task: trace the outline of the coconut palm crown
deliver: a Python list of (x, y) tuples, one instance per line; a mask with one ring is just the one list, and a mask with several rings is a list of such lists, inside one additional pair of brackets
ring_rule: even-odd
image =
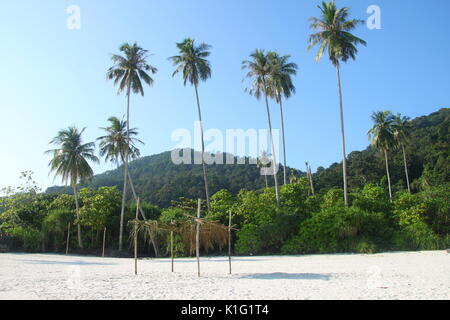
[(338, 9), (334, 1), (327, 3), (323, 1), (318, 7), (322, 14), (320, 18), (313, 17), (309, 19), (311, 28), (317, 30), (317, 33), (310, 35), (308, 50), (319, 44), (319, 48), (315, 58), (319, 62), (327, 50), (329, 58), (335, 66), (339, 65), (339, 61), (345, 62), (350, 59), (355, 60), (358, 52), (357, 44), (366, 45), (365, 41), (353, 35), (350, 31), (354, 30), (359, 24), (363, 24), (364, 20), (354, 19), (347, 20), (349, 15), (349, 8), (345, 7)]
[[(124, 161), (126, 151), (128, 147), (127, 139), (128, 133), (126, 128), (127, 124), (125, 120), (120, 120), (116, 117), (111, 117), (107, 120), (111, 123), (107, 128), (100, 128), (105, 131), (106, 135), (98, 138), (100, 151), (100, 155), (105, 158), (106, 161), (110, 161), (119, 166), (119, 163)], [(140, 155), (140, 150), (135, 145), (138, 143), (144, 144), (142, 141), (136, 138), (138, 133), (136, 128), (132, 128), (129, 130), (130, 142), (129, 155), (131, 159), (137, 159)]]
[(92, 177), (93, 171), (88, 162), (88, 160), (98, 164), (99, 160), (94, 154), (95, 148), (95, 144), (91, 142), (83, 144), (82, 139), (82, 135), (85, 129), (79, 130), (73, 126), (66, 129), (60, 130), (57, 135), (52, 139), (50, 143), (58, 147), (56, 148), (45, 152), (54, 155), (49, 164), (51, 172), (55, 172), (55, 176), (60, 176), (64, 184), (70, 184), (70, 186), (75, 187), (80, 180)]
[(149, 57), (148, 50), (145, 50), (137, 45), (137, 43), (131, 44), (125, 43), (120, 46), (119, 50), (124, 54), (122, 55), (113, 54), (111, 58), (114, 65), (107, 70), (107, 80), (114, 80), (114, 84), (118, 86), (118, 95), (129, 88), (135, 93), (139, 93), (144, 97), (144, 92), (141, 79), (150, 86), (153, 84), (154, 80), (148, 73), (155, 74), (158, 69), (152, 66), (147, 63), (148, 55)]
[(374, 124), (374, 126), (367, 132), (368, 136), (371, 141), (372, 145), (378, 149), (384, 151), (388, 151), (396, 147), (396, 143), (394, 131), (395, 130), (394, 125), (395, 118), (390, 111), (379, 111), (372, 114), (371, 118)]
[(268, 91), (271, 98), (275, 99), (278, 104), (280, 102), (282, 97), (287, 99), (297, 92), (292, 80), (292, 76), (296, 76), (298, 67), (295, 63), (289, 61), (291, 55), (287, 55), (281, 56), (275, 52), (269, 52), (268, 57), (272, 66), (271, 75), (270, 73)]
[(210, 56), (210, 52), (211, 46), (207, 44), (203, 43), (196, 45), (194, 39), (190, 38), (186, 38), (183, 42), (176, 44), (180, 54), (169, 58), (176, 68), (172, 75), (174, 76), (179, 73), (182, 73), (185, 86), (188, 82), (194, 86), (198, 86), (200, 80), (205, 81), (211, 77), (211, 67), (210, 63), (206, 58)]
[(247, 69), (248, 71), (245, 77), (252, 80), (251, 84), (244, 90), (251, 95), (255, 97), (259, 100), (263, 94), (268, 94), (274, 90), (270, 90), (269, 83), (269, 78), (272, 73), (274, 69), (268, 54), (267, 55), (263, 49), (257, 49), (249, 55), (252, 60), (244, 60), (242, 63), (242, 69)]

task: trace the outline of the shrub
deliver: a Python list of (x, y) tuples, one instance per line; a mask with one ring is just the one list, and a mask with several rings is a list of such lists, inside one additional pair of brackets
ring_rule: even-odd
[(31, 252), (38, 252), (41, 248), (43, 237), (42, 232), (41, 232), (30, 227), (16, 226), (8, 230), (8, 233), (13, 236), (18, 238), (22, 242), (24, 250)]
[(436, 250), (441, 248), (446, 245), (445, 241), (441, 240), (425, 223), (420, 221), (412, 224), (408, 225), (404, 228), (395, 234), (394, 243), (396, 249), (403, 250)]
[(301, 223), (298, 234), (286, 242), (282, 248), (282, 252), (290, 254), (307, 253), (323, 253), (346, 252), (372, 253), (389, 246), (390, 240), (394, 230), (391, 221), (385, 213), (370, 213), (362, 210), (356, 207), (347, 208), (339, 206), (325, 208), (310, 218)]
[(163, 223), (170, 224), (173, 220), (174, 222), (179, 221), (184, 221), (188, 219), (189, 218), (185, 215), (186, 211), (184, 209), (178, 208), (168, 208), (163, 210), (162, 211), (159, 220)]
[(243, 254), (274, 253), (279, 252), (284, 242), (296, 233), (298, 229), (298, 225), (306, 218), (306, 215), (294, 213), (284, 209), (280, 209), (276, 210), (267, 210), (256, 212), (253, 220), (243, 225), (241, 229), (237, 233), (236, 249), (238, 253)]
[(352, 205), (361, 209), (368, 212), (386, 212), (384, 213), (391, 212), (390, 203), (385, 190), (382, 188), (373, 184), (366, 184), (360, 193), (352, 194), (353, 200)]
[(334, 188), (332, 188), (324, 195), (323, 200), (321, 207), (323, 208), (327, 208), (339, 206), (344, 206), (344, 198), (343, 200), (344, 194), (342, 189)]

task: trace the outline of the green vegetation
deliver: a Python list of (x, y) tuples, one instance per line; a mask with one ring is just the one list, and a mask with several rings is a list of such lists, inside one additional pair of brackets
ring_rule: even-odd
[[(309, 180), (303, 176), (296, 183), (281, 186), (280, 193), (282, 206), (276, 207), (276, 196), (273, 188), (266, 188), (255, 191), (241, 190), (236, 196), (224, 189), (211, 196), (211, 210), (207, 212), (205, 202), (203, 208), (205, 218), (227, 224), (229, 211), (233, 216), (233, 223), (238, 229), (233, 236), (234, 251), (238, 254), (302, 254), (343, 252), (372, 253), (388, 250), (430, 250), (447, 248), (450, 244), (450, 183), (427, 188), (417, 193), (402, 191), (394, 194), (393, 201), (389, 202), (389, 195), (384, 188), (374, 184), (368, 184), (363, 188), (349, 193), (350, 206), (346, 208), (343, 199), (343, 189), (334, 188), (323, 194), (311, 195)], [(121, 198), (119, 191), (114, 187), (103, 187), (98, 190), (84, 188), (80, 190), (80, 216), (76, 219), (75, 200), (72, 195), (37, 193), (33, 187), (2, 199), (2, 213), (0, 217), (1, 241), (9, 244), (11, 249), (21, 249), (33, 252), (45, 250), (59, 252), (64, 250), (68, 222), (78, 223), (82, 228), (83, 242), (88, 244), (87, 252), (100, 252), (99, 231), (106, 227), (108, 231), (107, 248), (117, 245)], [(142, 204), (146, 215), (151, 219), (164, 224), (181, 222), (187, 219), (185, 214), (195, 215), (196, 200), (182, 198), (163, 210), (146, 203)], [(162, 233), (155, 242), (159, 252), (167, 252), (169, 237)], [(189, 254), (189, 249), (176, 237), (176, 255)], [(134, 219), (135, 206), (127, 205), (125, 220), (130, 221)], [(154, 254), (153, 250), (142, 241), (141, 253)], [(127, 222), (126, 235), (131, 229)], [(214, 252), (220, 253), (220, 248), (215, 248)], [(130, 237), (124, 237), (126, 243)], [(71, 252), (75, 244), (71, 243)]]
[[(198, 115), (202, 130), (202, 153), (188, 149), (182, 150), (202, 159), (202, 166), (172, 163), (171, 152), (140, 158), (138, 130), (129, 126), (131, 93), (144, 95), (143, 82), (150, 86), (157, 69), (147, 63), (148, 52), (137, 45), (124, 44), (120, 48), (122, 55), (112, 55), (113, 66), (107, 71), (107, 78), (114, 81), (119, 93), (127, 92), (127, 121), (111, 116), (104, 136), (98, 138), (100, 156), (118, 165), (118, 169), (94, 176), (89, 162), (98, 162), (94, 142), (82, 143), (83, 130), (72, 127), (61, 130), (50, 143), (56, 148), (46, 152), (51, 154), (50, 171), (61, 178), (66, 187), (52, 187), (42, 194), (29, 171), (22, 173), (22, 186), (5, 188), (0, 203), (0, 242), (13, 250), (62, 252), (65, 248), (82, 253), (99, 253), (102, 245), (100, 233), (105, 231), (107, 248), (129, 249), (132, 224), (137, 212), (136, 202), (139, 198), (141, 215), (145, 221), (133, 224), (144, 226), (148, 232), (141, 236), (139, 251), (152, 255), (167, 252), (169, 238), (162, 232), (153, 232), (160, 225), (182, 225), (183, 234), (175, 234), (175, 255), (193, 254), (192, 239), (187, 242), (196, 223), (186, 215), (196, 216), (197, 200), (206, 195), (202, 208), (202, 221), (216, 227), (216, 222), (227, 225), (230, 212), (235, 230), (233, 237), (234, 251), (239, 254), (298, 254), (348, 252), (371, 253), (387, 250), (419, 250), (448, 248), (450, 243), (450, 109), (442, 109), (430, 115), (412, 120), (399, 114), (394, 115), (389, 111), (379, 111), (372, 114), (373, 127), (367, 132), (372, 144), (365, 150), (346, 154), (340, 69), (341, 63), (357, 57), (357, 45), (367, 43), (350, 33), (363, 21), (348, 18), (348, 8), (338, 9), (333, 1), (320, 5), (321, 18), (311, 18), (311, 28), (318, 32), (310, 36), (309, 49), (319, 44), (316, 60), (320, 60), (326, 51), (337, 72), (339, 92), (343, 161), (332, 165), (327, 169), (320, 167), (314, 175), (308, 162), (306, 173), (286, 167), (286, 153), (282, 99), (288, 99), (295, 91), (292, 78), (296, 73), (297, 65), (289, 61), (290, 55), (282, 56), (275, 52), (257, 49), (241, 64), (251, 82), (246, 91), (258, 99), (263, 95), (270, 134), (272, 154), (263, 151), (255, 165), (250, 165), (248, 157), (243, 165), (210, 165), (206, 173), (202, 120), (198, 87), (199, 83), (211, 77), (209, 44), (197, 44), (190, 37), (177, 44), (179, 55), (170, 58), (176, 68), (173, 74), (182, 73), (184, 83), (195, 87)], [(261, 170), (276, 172), (277, 161), (272, 132), (269, 97), (280, 106), (283, 135), (284, 166), (274, 176), (273, 188)], [(214, 227), (204, 231), (210, 235), (202, 239), (205, 248), (219, 253), (225, 240), (224, 228), (219, 226), (222, 233), (218, 238)], [(71, 225), (76, 225), (77, 239), (73, 241)], [(127, 194), (128, 182), (132, 191), (132, 197)]]
[[(404, 146), (406, 154), (408, 174), (411, 185), (411, 192), (417, 193), (428, 186), (437, 186), (450, 181), (450, 167), (449, 163), (450, 151), (450, 109), (447, 108), (423, 117), (411, 120), (408, 124), (408, 139)], [(160, 154), (140, 158), (130, 163), (130, 171), (137, 192), (144, 201), (151, 203), (160, 207), (168, 207), (173, 199), (183, 197), (195, 199), (204, 197), (203, 174), (201, 166), (195, 165), (174, 165), (170, 159), (170, 151)], [(252, 190), (258, 190), (265, 187), (265, 176), (260, 176), (260, 171), (256, 165), (225, 165), (216, 164), (208, 166), (210, 189), (213, 194), (224, 188), (235, 196), (241, 189)], [(373, 146), (369, 146), (366, 150), (351, 152), (348, 157), (349, 189), (354, 190), (362, 189), (366, 184), (376, 184), (388, 189), (384, 156), (377, 151)], [(332, 188), (343, 188), (342, 179), (342, 163), (334, 163), (327, 169), (320, 167), (313, 175), (314, 189), (315, 193), (324, 194)], [(393, 193), (407, 190), (402, 149), (397, 148), (390, 155), (390, 171)], [(115, 186), (120, 190), (123, 183), (122, 172), (120, 168), (94, 176), (90, 182), (80, 183), (79, 188), (86, 187), (97, 189), (102, 186)], [(58, 187), (47, 188), (47, 193), (73, 193), (70, 188)], [(307, 174), (288, 167), (288, 176), (295, 174), (294, 181)], [(282, 170), (278, 170), (278, 178), (282, 180)], [(264, 157), (258, 159), (263, 162)]]

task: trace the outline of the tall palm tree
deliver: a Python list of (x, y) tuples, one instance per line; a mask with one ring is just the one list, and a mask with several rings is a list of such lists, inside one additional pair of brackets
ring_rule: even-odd
[[(139, 158), (140, 154), (140, 150), (136, 146), (137, 143), (144, 144), (142, 141), (136, 138), (138, 134), (137, 129), (133, 128), (129, 130), (129, 136), (127, 129), (127, 124), (125, 120), (120, 120), (116, 117), (111, 117), (107, 120), (111, 123), (107, 128), (100, 128), (105, 131), (106, 135), (98, 138), (100, 150), (100, 155), (105, 158), (106, 161), (110, 161), (114, 163), (118, 166), (125, 163), (125, 159), (126, 149), (129, 148), (129, 158), (133, 160)], [(129, 170), (127, 175), (134, 198), (137, 200), (137, 196)], [(130, 145), (127, 144), (128, 135), (130, 138)], [(146, 219), (145, 214), (141, 211), (144, 219)]]
[(282, 130), (283, 159), (284, 161), (284, 184), (287, 184), (287, 173), (286, 156), (285, 133), (284, 127), (283, 106), (282, 100), (283, 96), (287, 99), (296, 91), (292, 81), (292, 76), (296, 75), (298, 66), (295, 63), (289, 62), (290, 55), (281, 56), (275, 52), (271, 52), (269, 55), (273, 68), (271, 75), (269, 79), (270, 84), (269, 88), (271, 89), (270, 96), (275, 99), (278, 104), (279, 104)]
[(203, 43), (196, 45), (194, 39), (190, 38), (186, 38), (182, 43), (175, 43), (179, 51), (179, 55), (170, 57), (170, 59), (176, 68), (172, 76), (174, 76), (179, 73), (182, 73), (185, 87), (188, 82), (195, 88), (198, 116), (200, 125), (201, 133), (202, 157), (203, 174), (204, 178), (205, 190), (208, 212), (210, 209), (210, 204), (208, 184), (206, 168), (204, 158), (204, 151), (205, 153), (203, 126), (199, 95), (198, 90), (199, 81), (205, 81), (211, 77), (211, 67), (210, 63), (206, 58), (210, 56), (210, 52), (211, 46), (207, 44)]
[(408, 170), (406, 157), (405, 146), (408, 141), (409, 131), (409, 122), (410, 118), (406, 116), (402, 116), (401, 114), (397, 114), (394, 118), (394, 134), (398, 144), (401, 147), (403, 155), (405, 173), (407, 185), (408, 192), (411, 193), (410, 186)]
[(246, 60), (242, 62), (242, 68), (248, 70), (246, 78), (252, 79), (251, 86), (245, 90), (254, 96), (259, 100), (262, 94), (264, 95), (269, 129), (273, 161), (272, 160), (273, 173), (275, 188), (277, 205), (279, 206), (280, 200), (276, 166), (277, 168), (277, 163), (274, 143), (272, 131), (272, 126), (269, 107), (268, 96), (271, 91), (270, 86), (270, 77), (274, 69), (268, 54), (263, 51), (265, 50), (257, 49), (250, 55), (251, 60)]
[[(82, 135), (85, 129), (84, 127), (81, 131), (74, 127), (70, 127), (62, 130), (49, 142), (57, 147), (56, 148), (45, 152), (53, 155), (53, 157), (49, 164), (50, 168), (50, 172), (54, 172), (55, 176), (61, 176), (63, 184), (69, 184), (73, 189), (75, 199), (77, 219), (79, 219), (79, 207), (77, 189), (77, 185), (79, 181), (92, 177), (93, 171), (88, 162), (91, 161), (95, 163), (99, 162), (98, 158), (94, 155), (95, 144), (91, 142), (83, 144), (82, 139)], [(78, 244), (81, 249), (83, 246), (81, 235), (81, 228), (80, 224), (77, 224), (78, 232)]]
[(348, 19), (350, 9), (346, 7), (338, 9), (333, 1), (327, 3), (323, 1), (321, 6), (318, 6), (321, 12), (321, 18), (314, 17), (310, 18), (310, 27), (318, 32), (309, 36), (309, 42), (308, 51), (320, 43), (318, 52), (316, 55), (316, 61), (320, 61), (326, 49), (330, 59), (337, 72), (338, 86), (340, 105), (340, 116), (342, 141), (343, 169), (344, 198), (345, 204), (348, 207), (347, 174), (347, 166), (345, 146), (345, 137), (344, 124), (343, 105), (342, 90), (340, 76), (340, 61), (346, 62), (350, 59), (355, 60), (358, 52), (356, 45), (361, 44), (366, 45), (365, 41), (353, 35), (350, 31), (354, 30), (358, 25), (363, 23), (363, 20), (353, 19)]
[(373, 128), (368, 131), (368, 136), (371, 141), (372, 145), (378, 149), (384, 154), (388, 183), (390, 200), (392, 201), (392, 194), (388, 158), (388, 152), (396, 146), (394, 123), (395, 119), (390, 111), (379, 111), (373, 113), (371, 117), (374, 124)]
[[(143, 81), (150, 86), (153, 84), (153, 80), (149, 73), (153, 74), (157, 73), (157, 69), (147, 63), (148, 55), (148, 50), (145, 50), (137, 45), (137, 43), (132, 44), (124, 43), (119, 49), (123, 55), (114, 54), (111, 58), (114, 65), (107, 70), (107, 79), (114, 80), (114, 84), (118, 86), (118, 95), (126, 90), (127, 98), (127, 118), (126, 122), (127, 126), (127, 137), (128, 145), (130, 145), (129, 127), (130, 119), (130, 98), (131, 92), (144, 96), (144, 92), (142, 82)], [(123, 225), (127, 186), (128, 167), (129, 157), (129, 149), (127, 148), (125, 153), (124, 170), (124, 181), (122, 202), (120, 222), (119, 251), (121, 251), (123, 246)]]

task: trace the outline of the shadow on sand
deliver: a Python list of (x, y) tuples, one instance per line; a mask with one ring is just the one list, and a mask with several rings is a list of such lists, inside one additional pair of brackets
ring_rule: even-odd
[(239, 277), (245, 279), (251, 279), (274, 280), (284, 280), (282, 279), (291, 280), (323, 280), (327, 281), (331, 279), (331, 274), (325, 274), (303, 273), (262, 273), (260, 274), (251, 274)]

